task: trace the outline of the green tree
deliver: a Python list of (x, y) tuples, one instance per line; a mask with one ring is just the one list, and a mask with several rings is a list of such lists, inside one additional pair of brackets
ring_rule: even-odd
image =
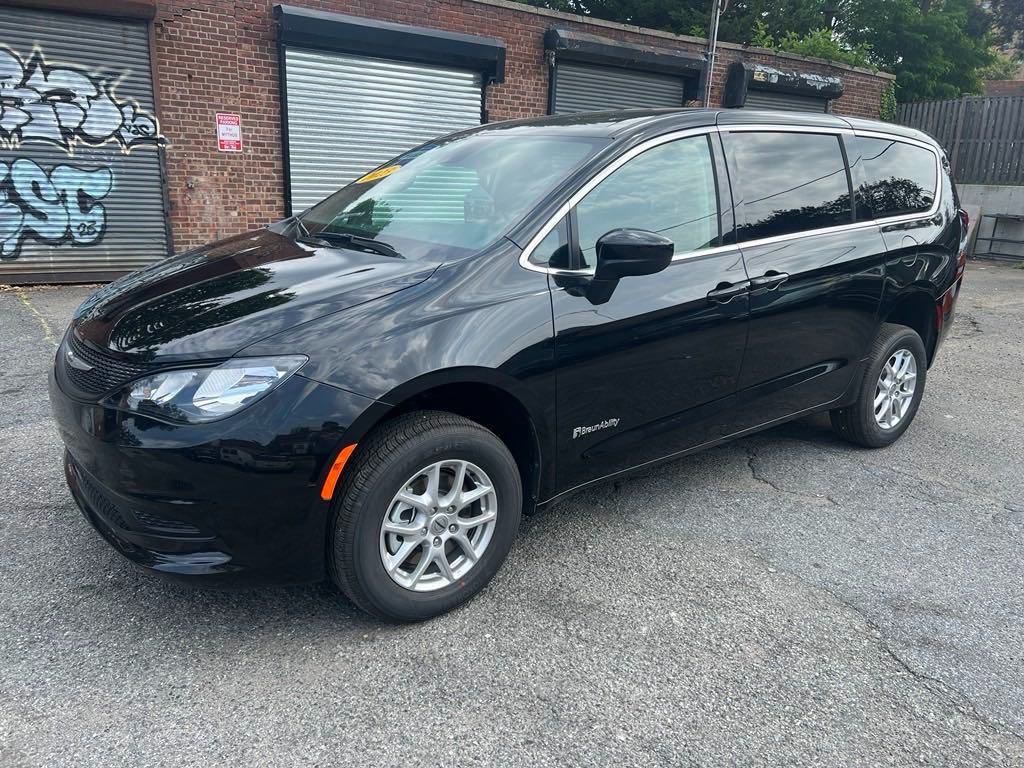
[[(990, 33), (995, 12), (997, 24), (1020, 30), (1021, 0), (991, 0), (992, 12), (972, 0), (732, 0), (720, 22), (720, 40), (761, 46), (770, 41), (768, 47), (846, 63), (882, 68), (897, 74), (896, 95), (899, 101), (951, 98), (981, 91), (980, 71), (993, 62)], [(684, 34), (707, 35), (712, 0), (518, 0), (529, 4)]]
[(980, 78), (984, 80), (1011, 80), (1016, 78), (1018, 74), (1024, 66), (1021, 62), (1006, 54), (997, 51), (994, 53), (995, 59), (991, 64), (979, 71)]
[(981, 89), (979, 70), (992, 62), (988, 36), (990, 16), (972, 0), (844, 0), (844, 16), (837, 26), (837, 33), (851, 46), (870, 45), (874, 62), (880, 67), (896, 74), (896, 95), (899, 102), (955, 98), (965, 93), (978, 93)]
[(1018, 57), (1024, 52), (1024, 2), (1020, 0), (989, 0), (989, 6), (993, 21), (993, 32), (996, 41), (1012, 48), (1016, 48)]
[(755, 46), (838, 62), (861, 67), (874, 67), (870, 46), (863, 44), (851, 48), (839, 42), (833, 30), (821, 28), (802, 35), (790, 31), (778, 40), (769, 32), (767, 26), (761, 22), (756, 22), (751, 44)]
[[(705, 36), (708, 32), (712, 0), (518, 0), (530, 5), (683, 34)], [(801, 35), (832, 24), (832, 13), (829, 9), (835, 4), (821, 0), (733, 0), (720, 20), (720, 39), (749, 44), (755, 31), (755, 23), (760, 22), (769, 33), (779, 39), (789, 32), (796, 32)]]
[[(835, 3), (827, 0), (733, 0), (720, 20), (719, 39), (726, 41), (754, 45), (759, 30), (779, 41), (791, 34), (801, 38), (819, 29), (831, 29), (835, 22), (834, 14)], [(691, 27), (692, 33), (702, 36), (708, 35), (712, 4), (710, 0), (684, 0), (679, 4), (689, 9), (692, 19)]]
[(879, 115), (882, 120), (890, 122), (896, 122), (898, 111), (898, 105), (895, 94), (895, 83), (889, 82), (883, 89), (880, 98), (880, 106)]

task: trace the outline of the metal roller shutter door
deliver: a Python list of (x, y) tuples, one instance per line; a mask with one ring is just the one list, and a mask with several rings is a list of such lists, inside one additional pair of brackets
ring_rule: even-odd
[(828, 111), (828, 100), (804, 96), (750, 89), (747, 93), (744, 107), (752, 109), (781, 110), (823, 113)]
[(0, 282), (82, 281), (107, 279), (167, 256), (167, 230), (159, 151), (160, 137), (154, 111), (148, 31), (146, 22), (106, 19), (56, 12), (5, 7), (0, 15), (0, 86), (6, 91), (0, 115)]
[(289, 173), (292, 211), (302, 211), (383, 162), (422, 143), (445, 134), (481, 124), (482, 86), (480, 73), (452, 68), (286, 47), (285, 54)]
[(682, 107), (684, 100), (684, 87), (682, 78), (668, 75), (608, 67), (586, 65), (569, 62), (560, 63), (556, 67), (555, 114), (630, 108)]

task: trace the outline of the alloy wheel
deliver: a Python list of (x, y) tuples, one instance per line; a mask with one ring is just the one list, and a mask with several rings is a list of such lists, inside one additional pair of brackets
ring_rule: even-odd
[(498, 502), (493, 483), (482, 469), (468, 461), (452, 459), (434, 463), (420, 470), (407, 480), (393, 498), (381, 524), (380, 539), (380, 554), (385, 570), (393, 581), (409, 590), (425, 592), (441, 589), (465, 577), (481, 558), (491, 541), (498, 512)]
[(900, 348), (891, 354), (883, 367), (876, 385), (873, 407), (876, 422), (883, 430), (893, 429), (901, 423), (910, 408), (916, 387), (917, 371), (916, 359), (909, 350)]

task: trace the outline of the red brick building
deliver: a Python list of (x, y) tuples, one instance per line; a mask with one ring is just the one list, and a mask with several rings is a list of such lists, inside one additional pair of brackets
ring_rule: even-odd
[[(0, 282), (106, 279), (172, 252), (264, 225), (353, 178), (353, 174), (440, 133), (472, 124), (588, 108), (700, 104), (707, 41), (533, 8), (504, 0), (295, 0), (283, 7), (274, 0), (0, 0), (0, 85), (6, 112), (0, 113)], [(875, 117), (890, 75), (722, 42), (711, 77), (712, 106), (776, 106)]]

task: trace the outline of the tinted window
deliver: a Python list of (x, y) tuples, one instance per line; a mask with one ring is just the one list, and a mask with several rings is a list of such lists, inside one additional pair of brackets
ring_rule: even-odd
[(673, 240), (678, 254), (715, 245), (718, 238), (718, 213), (714, 170), (707, 136), (697, 136), (667, 143), (648, 150), (613, 172), (588, 194), (577, 206), (579, 241), (584, 266), (595, 266), (596, 241), (604, 234), (619, 227), (657, 232)]
[(431, 254), (450, 255), (454, 249), (476, 250), (493, 242), (541, 201), (550, 190), (608, 141), (584, 137), (541, 135), (510, 135), (498, 130), (446, 139), (415, 149), (370, 172), (301, 215), (304, 225), (313, 234), (348, 233), (381, 240), (394, 246), (407, 258)]
[(929, 210), (935, 199), (936, 181), (935, 154), (924, 148), (892, 140), (857, 137), (850, 142), (853, 177), (857, 186), (858, 218), (879, 218)]
[(845, 165), (838, 136), (821, 134), (736, 132), (724, 134), (729, 160), (735, 171), (734, 192), (738, 209), (742, 202), (746, 222), (739, 229), (741, 239), (750, 240), (851, 223), (851, 198)]

